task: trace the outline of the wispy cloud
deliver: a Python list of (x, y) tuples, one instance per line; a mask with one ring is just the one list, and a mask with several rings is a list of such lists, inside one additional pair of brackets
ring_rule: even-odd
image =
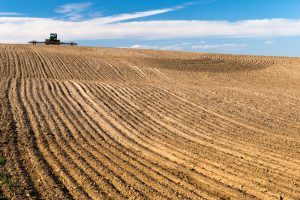
[(160, 47), (151, 45), (136, 44), (133, 45), (129, 47), (119, 47), (122, 48), (128, 48), (143, 49), (160, 49)]
[(115, 15), (95, 19), (94, 22), (100, 23), (103, 24), (113, 23), (125, 21), (134, 19), (152, 16), (166, 13), (182, 9), (190, 5), (192, 5), (188, 3), (169, 8), (160, 9), (152, 10), (147, 11), (130, 13)]
[(233, 48), (242, 47), (246, 47), (249, 45), (243, 44), (228, 43), (226, 44), (208, 44), (194, 45), (193, 44), (192, 49), (212, 49), (227, 48)]
[(145, 49), (150, 49), (167, 50), (183, 50), (188, 48), (188, 47), (192, 44), (187, 42), (183, 42), (181, 43), (177, 43), (166, 45), (151, 45), (139, 44), (135, 44), (129, 47), (120, 47), (123, 48), (128, 48)]
[(23, 15), (23, 14), (15, 12), (0, 12), (0, 16), (19, 16)]
[(269, 44), (273, 44), (277, 42), (272, 40), (268, 40), (263, 43), (268, 45)]
[[(124, 21), (133, 19), (146, 17), (161, 14), (170, 12), (185, 8), (188, 6), (194, 5), (196, 3), (191, 2), (190, 3), (186, 3), (176, 6), (168, 8), (154, 10), (139, 12), (123, 14), (109, 16), (107, 17), (99, 17), (101, 13), (101, 12), (97, 11), (89, 12), (86, 15), (94, 17), (95, 21), (99, 23), (110, 23)], [(62, 14), (66, 17), (71, 20), (79, 20), (83, 18), (83, 16), (87, 13), (85, 13), (92, 5), (92, 3), (88, 2), (84, 2), (86, 3), (81, 3), (67, 4), (60, 6), (54, 10), (57, 13)]]
[(168, 45), (151, 45), (139, 44), (135, 44), (129, 47), (122, 47), (125, 48), (129, 48), (146, 49), (150, 49), (169, 50), (191, 50), (189, 49), (196, 50), (207, 50), (212, 49), (224, 51), (230, 51), (238, 49), (249, 46), (245, 44), (234, 43), (216, 44), (204, 44), (207, 42), (203, 41), (200, 41), (199, 44), (193, 44), (188, 42), (176, 43)]
[(56, 13), (65, 14), (63, 15), (67, 17), (71, 20), (80, 20), (82, 17), (83, 16), (82, 13), (88, 9), (92, 4), (93, 3), (87, 2), (83, 3), (66, 4), (58, 7), (55, 10)]

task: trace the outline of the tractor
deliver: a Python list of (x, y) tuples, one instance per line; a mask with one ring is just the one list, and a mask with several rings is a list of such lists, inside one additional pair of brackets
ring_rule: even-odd
[(61, 42), (58, 38), (57, 40), (58, 36), (57, 38), (57, 33), (50, 33), (50, 35), (49, 39), (45, 39), (45, 41), (44, 42), (40, 42), (35, 40), (33, 41), (28, 42), (35, 45), (38, 44), (53, 45), (66, 45), (75, 46), (78, 44), (74, 42), (67, 43), (63, 42)]

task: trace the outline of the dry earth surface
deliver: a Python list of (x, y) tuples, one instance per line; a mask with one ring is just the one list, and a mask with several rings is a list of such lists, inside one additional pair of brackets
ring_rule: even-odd
[(1, 168), (1, 183), (3, 193), (10, 199), (196, 199), (279, 199), (280, 193), (284, 199), (300, 199), (300, 58), (264, 57), (143, 50), (77, 47), (13, 45), (0, 45), (0, 64)]

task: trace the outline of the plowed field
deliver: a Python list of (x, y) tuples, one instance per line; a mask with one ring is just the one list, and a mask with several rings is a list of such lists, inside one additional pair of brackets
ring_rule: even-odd
[(10, 181), (2, 181), (2, 189), (7, 198), (18, 199), (196, 199), (279, 199), (280, 194), (284, 199), (300, 199), (300, 59), (296, 58), (247, 56), (143, 50), (76, 47), (13, 45), (0, 45), (1, 156), (6, 160), (1, 167), (1, 174)]

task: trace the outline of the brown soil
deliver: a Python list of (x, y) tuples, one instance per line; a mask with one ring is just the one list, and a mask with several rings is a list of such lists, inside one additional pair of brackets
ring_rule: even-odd
[(2, 184), (3, 193), (10, 199), (188, 199), (279, 199), (280, 194), (286, 199), (300, 199), (300, 58), (246, 56), (123, 49), (13, 45), (0, 45), (0, 78), (1, 154), (7, 160), (1, 168), (1, 174), (5, 174), (13, 184)]

